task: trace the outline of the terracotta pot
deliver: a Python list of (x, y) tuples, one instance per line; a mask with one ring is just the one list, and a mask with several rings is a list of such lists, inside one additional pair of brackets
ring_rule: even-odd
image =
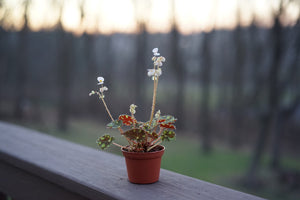
[(161, 162), (161, 158), (164, 152), (165, 148), (166, 147), (158, 145), (160, 146), (160, 150), (153, 152), (146, 152), (148, 153), (140, 152), (129, 152), (125, 150), (121, 149), (123, 154), (125, 158), (127, 168), (128, 178), (130, 182), (134, 183), (143, 184), (147, 184), (157, 182), (159, 178)]

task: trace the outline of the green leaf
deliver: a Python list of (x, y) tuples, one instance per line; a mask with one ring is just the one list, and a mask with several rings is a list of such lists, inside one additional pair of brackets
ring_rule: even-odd
[(122, 121), (120, 120), (116, 120), (114, 121), (113, 121), (106, 125), (108, 129), (109, 128), (120, 128), (122, 125)]
[(104, 149), (110, 146), (110, 145), (115, 139), (116, 138), (109, 136), (111, 135), (106, 134), (104, 135), (99, 138), (98, 137), (97, 144), (101, 147), (99, 148)]
[(169, 124), (170, 123), (175, 123), (176, 119), (177, 120), (174, 116), (168, 115), (164, 115), (166, 116), (160, 116), (159, 121), (159, 123)]
[(150, 125), (150, 121), (145, 122), (143, 125), (143, 129), (148, 132), (148, 131), (151, 132), (157, 125), (157, 121), (155, 120), (153, 120), (151, 124), (151, 127)]
[(143, 124), (143, 129), (146, 131), (150, 131), (153, 127), (152, 128), (149, 124), (149, 122), (147, 122)]
[(161, 136), (162, 141), (170, 141), (175, 139), (176, 135), (174, 131), (168, 130), (164, 130)]

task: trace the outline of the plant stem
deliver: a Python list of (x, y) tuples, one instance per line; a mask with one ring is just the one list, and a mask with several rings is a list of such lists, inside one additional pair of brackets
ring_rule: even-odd
[(163, 141), (159, 141), (158, 143), (152, 146), (148, 149), (147, 148), (147, 152), (148, 152), (155, 147), (161, 143)]
[(125, 147), (114, 142), (112, 144), (121, 148), (123, 148)]
[(131, 114), (131, 116), (133, 119), (133, 128), (136, 128), (136, 122), (135, 124), (136, 120), (134, 116), (134, 114)]
[(150, 142), (153, 144), (154, 144), (162, 138), (160, 137), (162, 133), (162, 132), (164, 129), (165, 128), (160, 128), (160, 130), (157, 136), (158, 136), (158, 138)]
[[(100, 97), (104, 105), (106, 110), (112, 121), (115, 121), (112, 116), (110, 112), (104, 99), (105, 98), (102, 98)], [(121, 134), (123, 134), (123, 131), (121, 127), (119, 128), (118, 128)]]
[(134, 143), (134, 141), (131, 141), (128, 137), (124, 136), (128, 142), (131, 147)]
[(110, 117), (113, 122), (114, 120), (105, 102), (104, 98), (101, 98), (102, 101), (104, 105), (106, 110)]
[(153, 96), (152, 105), (152, 109), (150, 119), (150, 123), (149, 125), (151, 126), (153, 119), (154, 112), (155, 108), (156, 101), (156, 97), (158, 82), (158, 76), (156, 80), (154, 80), (154, 85)]

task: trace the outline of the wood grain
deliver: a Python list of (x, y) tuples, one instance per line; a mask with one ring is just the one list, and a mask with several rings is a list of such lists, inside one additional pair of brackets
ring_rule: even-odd
[[(161, 199), (170, 199), (233, 200), (241, 199), (246, 200), (258, 200), (262, 198), (236, 191), (162, 169), (159, 182), (153, 184), (143, 185), (138, 185), (128, 182), (127, 177), (124, 158), (116, 155), (111, 154), (76, 144), (21, 127), (3, 122), (0, 122), (0, 191), (1, 191), (14, 197), (15, 193), (22, 197), (22, 194), (27, 195), (31, 193), (35, 194), (36, 190), (29, 191), (26, 189), (22, 188), (22, 180), (26, 180), (29, 188), (35, 187), (40, 188), (38, 196), (44, 195), (45, 198), (40, 199), (142, 199), (146, 200)], [(32, 197), (31, 199), (39, 199)]]

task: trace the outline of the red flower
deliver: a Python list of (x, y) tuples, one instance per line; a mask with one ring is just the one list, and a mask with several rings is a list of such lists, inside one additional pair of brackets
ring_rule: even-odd
[(162, 119), (158, 120), (158, 124), (159, 123), (166, 121), (165, 119)]
[(176, 127), (171, 123), (167, 124), (160, 124), (160, 128), (161, 127), (172, 129), (176, 129)]
[(135, 119), (128, 115), (120, 115), (119, 117), (119, 121), (120, 119), (122, 121), (124, 125), (130, 126), (137, 122)]

